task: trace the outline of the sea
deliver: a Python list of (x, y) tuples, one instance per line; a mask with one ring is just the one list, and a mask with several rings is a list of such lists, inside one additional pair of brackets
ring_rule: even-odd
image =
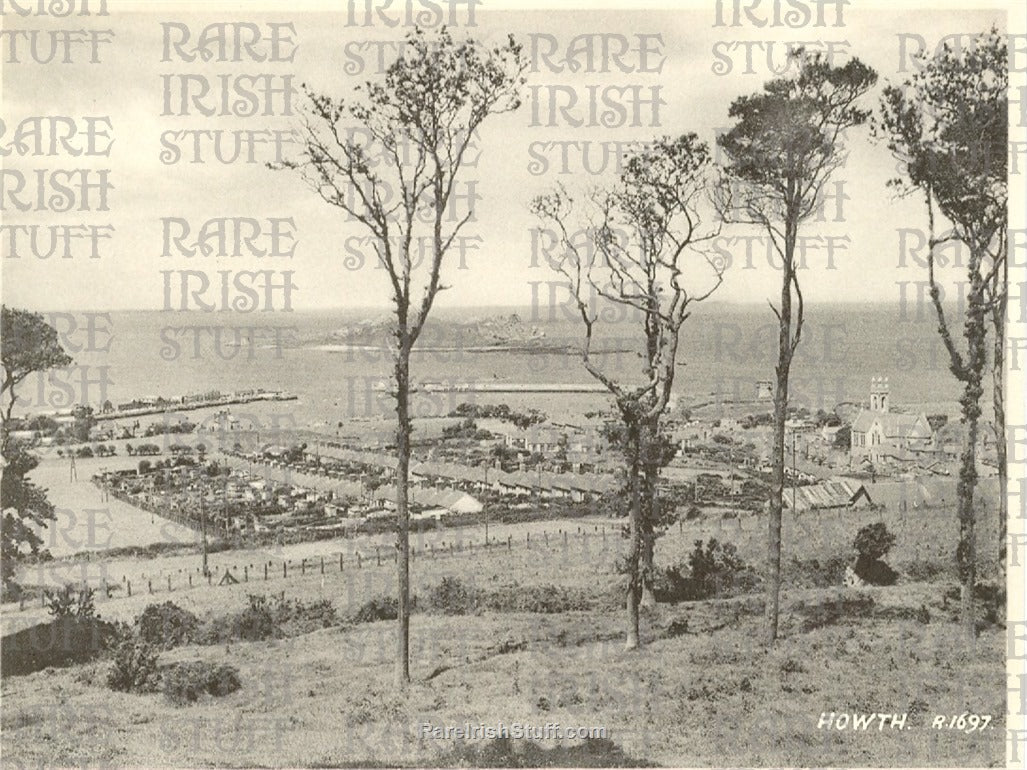
[[(19, 414), (62, 411), (81, 403), (98, 406), (108, 399), (115, 405), (138, 398), (264, 389), (292, 393), (296, 400), (235, 405), (230, 410), (241, 422), (259, 426), (303, 427), (330, 434), (348, 435), (347, 425), (366, 422), (388, 425), (395, 403), (379, 386), (390, 377), (391, 355), (389, 349), (344, 346), (335, 332), (389, 319), (387, 309), (277, 313), (260, 316), (142, 311), (44, 314), (75, 361), (71, 368), (30, 378), (19, 386)], [(832, 305), (809, 306), (792, 373), (792, 404), (831, 411), (838, 403), (867, 401), (871, 378), (886, 377), (894, 406), (956, 416), (959, 385), (949, 371), (932, 315), (906, 317), (892, 305)], [(581, 362), (582, 323), (572, 315), (542, 316), (527, 308), (438, 308), (411, 358), (412, 377), (416, 383), (581, 384), (593, 382)], [(702, 303), (684, 324), (678, 351), (674, 393), (677, 408), (702, 407), (704, 418), (716, 413), (717, 404), (744, 402), (743, 413), (770, 411), (770, 402), (755, 402), (755, 383), (773, 379), (777, 340), (776, 320), (768, 307)], [(196, 534), (125, 505), (101, 501), (89, 478), (97, 470), (134, 467), (135, 460), (122, 449), (117, 457), (80, 460), (75, 475), (66, 459), (44, 450), (33, 480), (44, 486), (57, 509), (57, 522), (42, 535), (53, 556), (65, 556), (80, 551), (163, 542), (191, 542)], [(444, 416), (462, 402), (505, 403), (519, 411), (538, 409), (555, 422), (576, 423), (613, 405), (603, 393), (501, 393), (439, 392), (422, 389), (411, 396), (414, 416)], [(608, 318), (597, 326), (595, 364), (624, 382), (639, 381), (638, 325), (627, 319)], [(514, 313), (528, 335), (542, 336), (552, 351), (482, 348), (480, 334), (463, 346), (459, 334), (472, 320), (504, 317), (506, 329)], [(200, 424), (213, 410), (181, 414)], [(142, 426), (165, 418), (139, 417)], [(98, 527), (90, 516), (103, 516)]]
[[(339, 330), (389, 319), (389, 309), (343, 309), (259, 314), (141, 311), (45, 313), (76, 362), (69, 369), (31, 378), (19, 387), (18, 413), (62, 410), (83, 402), (97, 407), (109, 399), (114, 405), (143, 397), (174, 398), (216, 390), (225, 393), (259, 388), (296, 394), (297, 399), (274, 406), (302, 426), (328, 427), (389, 414), (395, 404), (386, 393), (392, 358), (388, 348), (339, 344)], [(437, 307), (417, 344), (411, 362), (413, 382), (458, 387), (454, 392), (420, 390), (411, 404), (416, 416), (445, 415), (461, 402), (506, 403), (516, 409), (537, 408), (557, 420), (570, 420), (611, 406), (608, 396), (592, 393), (470, 393), (459, 388), (468, 384), (594, 383), (579, 354), (584, 325), (574, 313), (562, 308), (543, 311), (507, 307), (451, 308)], [(834, 304), (809, 305), (792, 369), (792, 404), (830, 411), (837, 403), (867, 401), (872, 377), (887, 378), (893, 404), (928, 408), (954, 405), (961, 389), (950, 371), (931, 308), (901, 308), (894, 304)], [(755, 400), (756, 382), (774, 380), (778, 322), (768, 306), (701, 302), (684, 323), (677, 357), (674, 396), (677, 407)], [(621, 382), (640, 382), (642, 367), (637, 319), (612, 316), (599, 319), (592, 347), (596, 365)], [(482, 346), (478, 337), (463, 344), (459, 332), (471, 320), (515, 316), (527, 332), (544, 337), (547, 350)]]

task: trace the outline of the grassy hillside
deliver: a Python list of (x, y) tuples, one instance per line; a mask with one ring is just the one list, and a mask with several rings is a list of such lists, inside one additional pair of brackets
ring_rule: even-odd
[[(519, 752), (536, 751), (528, 741), (511, 741), (508, 746), (421, 738), (421, 725), (461, 725), (463, 722), (605, 727), (610, 744), (598, 753), (618, 761), (666, 766), (737, 765), (988, 766), (1002, 764), (1004, 698), (1003, 636), (995, 627), (984, 632), (974, 654), (964, 653), (940, 584), (919, 584), (856, 591), (851, 589), (807, 589), (786, 594), (782, 641), (772, 653), (759, 648), (761, 602), (755, 597), (659, 606), (646, 615), (644, 634), (649, 644), (638, 653), (621, 650), (621, 612), (551, 614), (415, 615), (413, 623), (412, 676), (416, 679), (406, 694), (393, 691), (391, 657), (394, 625), (388, 622), (339, 626), (285, 640), (188, 647), (162, 653), (160, 661), (209, 660), (238, 666), (243, 689), (220, 699), (186, 707), (171, 706), (161, 696), (112, 693), (103, 685), (108, 667), (104, 661), (4, 680), (3, 730), (6, 762), (186, 766), (481, 765), (518, 763)], [(861, 732), (817, 729), (822, 711), (907, 713), (906, 729)], [(930, 729), (934, 714), (986, 713), (995, 717), (988, 731), (968, 734)], [(581, 753), (564, 762), (569, 745), (545, 740), (528, 761), (581, 764)]]

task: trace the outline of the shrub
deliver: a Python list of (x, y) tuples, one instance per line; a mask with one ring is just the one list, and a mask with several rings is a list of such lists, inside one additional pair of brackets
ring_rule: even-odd
[(739, 555), (733, 543), (723, 543), (712, 537), (705, 545), (702, 540), (697, 540), (688, 560), (687, 568), (680, 564), (656, 570), (653, 582), (653, 594), (658, 601), (668, 602), (701, 600), (732, 595), (753, 590), (758, 582), (758, 576), (752, 568), (746, 565)]
[(247, 595), (249, 604), (244, 611), (237, 616), (232, 626), (234, 636), (241, 639), (254, 641), (268, 639), (274, 634), (275, 625), (270, 603), (265, 595)]
[(190, 642), (196, 634), (199, 623), (196, 615), (180, 607), (173, 602), (167, 601), (161, 604), (149, 604), (137, 620), (139, 635), (142, 640), (158, 647), (169, 649)]
[(587, 591), (549, 584), (523, 586), (515, 581), (489, 590), (480, 589), (456, 577), (445, 577), (440, 583), (429, 589), (426, 604), (429, 610), (451, 615), (461, 615), (480, 611), (549, 614), (596, 609), (604, 601)]
[(854, 540), (853, 546), (860, 558), (870, 561), (882, 559), (896, 543), (896, 536), (889, 531), (883, 522), (876, 522), (860, 529)]
[(380, 596), (367, 601), (350, 616), (350, 622), (355, 623), (365, 623), (383, 620), (394, 620), (398, 618), (398, 602), (394, 597), (386, 596)]
[(587, 591), (549, 584), (522, 586), (516, 581), (487, 592), (483, 592), (480, 602), (484, 609), (499, 612), (519, 612), (541, 614), (551, 614), (595, 609), (599, 602)]
[(107, 683), (111, 689), (124, 692), (152, 692), (157, 689), (160, 679), (157, 667), (158, 652), (152, 645), (144, 641), (129, 639), (124, 639), (115, 650), (112, 666), (108, 674)]
[(224, 664), (215, 664), (205, 661), (195, 661), (173, 665), (163, 673), (163, 689), (166, 699), (177, 706), (196, 702), (202, 695), (207, 694), (216, 697), (227, 695), (241, 688), (238, 668)]
[(897, 580), (898, 575), (891, 567), (881, 560), (865, 561), (862, 557), (858, 557), (853, 569), (857, 576), (867, 584), (885, 586), (890, 585), (894, 585)]
[(467, 585), (457, 577), (448, 576), (443, 578), (441, 582), (429, 590), (427, 598), (427, 605), (429, 609), (451, 615), (461, 615), (474, 612), (481, 599), (481, 592), (475, 588)]
[(853, 546), (859, 555), (853, 568), (857, 576), (866, 583), (873, 585), (893, 585), (897, 579), (897, 573), (882, 560), (895, 544), (896, 536), (889, 532), (883, 521), (861, 527), (854, 540)]
[(733, 587), (735, 580), (745, 568), (744, 562), (738, 554), (736, 546), (731, 543), (722, 543), (711, 537), (704, 550), (702, 541), (696, 541), (694, 550), (688, 558), (692, 582), (697, 593), (703, 598), (718, 596), (723, 591)]
[(275, 635), (281, 637), (294, 636), (338, 624), (338, 616), (332, 603), (328, 600), (320, 600), (308, 603), (293, 599), (273, 598), (271, 611), (275, 629)]
[(77, 591), (72, 585), (68, 584), (55, 592), (45, 588), (43, 602), (52, 617), (58, 618), (70, 616), (81, 618), (90, 618), (97, 617), (94, 603), (95, 589), (86, 587)]
[(195, 632), (194, 640), (202, 644), (214, 644), (238, 639), (252, 641), (294, 636), (337, 624), (339, 620), (335, 609), (330, 601), (324, 600), (308, 603), (282, 596), (248, 595), (248, 605), (242, 612), (213, 618), (205, 623)]

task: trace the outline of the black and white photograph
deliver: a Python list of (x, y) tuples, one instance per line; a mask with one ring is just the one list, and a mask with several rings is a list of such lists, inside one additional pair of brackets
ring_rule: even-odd
[(1027, 223), (1027, 8), (1010, 0), (300, 0), (0, 0), (0, 240), (2, 479), (0, 760), (5, 768), (49, 768), (1023, 767), (1027, 761)]

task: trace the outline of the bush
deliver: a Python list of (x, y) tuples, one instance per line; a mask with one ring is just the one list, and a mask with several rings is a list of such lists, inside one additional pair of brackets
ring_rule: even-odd
[(202, 695), (207, 694), (216, 697), (227, 695), (241, 688), (238, 668), (224, 664), (219, 665), (204, 661), (195, 661), (173, 665), (163, 673), (163, 691), (167, 700), (176, 705), (184, 705), (196, 702)]
[(722, 543), (711, 537), (704, 550), (702, 541), (696, 541), (694, 550), (689, 557), (691, 579), (698, 594), (703, 598), (716, 596), (733, 587), (735, 580), (746, 567), (743, 560), (738, 555), (736, 546), (731, 543)]
[(199, 621), (195, 614), (183, 609), (170, 600), (160, 604), (149, 604), (137, 620), (137, 625), (140, 639), (158, 647), (169, 649), (192, 641), (198, 629)]
[(443, 578), (441, 582), (429, 590), (427, 598), (427, 606), (431, 610), (450, 615), (461, 615), (474, 612), (478, 605), (481, 598), (481, 592), (475, 588), (467, 585), (459, 578), (447, 576)]
[(94, 603), (95, 589), (90, 588), (76, 589), (70, 584), (66, 584), (62, 589), (54, 591), (45, 588), (43, 602), (52, 617), (58, 618), (70, 616), (81, 618), (90, 618), (97, 617)]
[(155, 692), (160, 682), (157, 665), (158, 652), (152, 645), (144, 641), (129, 639), (124, 639), (115, 650), (112, 666), (107, 677), (107, 686), (116, 691), (141, 693), (142, 692)]
[(753, 590), (758, 583), (758, 576), (752, 568), (746, 565), (738, 554), (736, 546), (730, 543), (723, 543), (712, 537), (705, 545), (698, 539), (688, 559), (688, 568), (680, 564), (657, 570), (653, 581), (653, 592), (656, 599), (663, 602), (693, 601), (728, 596)]
[(860, 528), (854, 540), (853, 546), (858, 555), (853, 569), (858, 577), (868, 584), (875, 585), (893, 585), (897, 579), (897, 573), (882, 560), (896, 543), (896, 536), (889, 532), (882, 521)]
[(460, 615), (483, 611), (506, 613), (513, 612), (548, 614), (595, 609), (605, 602), (587, 591), (549, 584), (525, 586), (515, 582), (498, 586), (490, 590), (480, 589), (456, 577), (445, 577), (440, 583), (429, 589), (426, 604), (429, 610), (451, 615)]
[(853, 546), (860, 558), (869, 561), (882, 559), (896, 543), (896, 536), (889, 532), (886, 526), (882, 521), (873, 524), (867, 525), (860, 529), (854, 540)]
[(858, 557), (853, 569), (859, 578), (869, 585), (887, 586), (896, 584), (898, 573), (880, 559), (867, 562), (863, 557)]
[(233, 637), (253, 641), (269, 639), (274, 634), (275, 624), (270, 603), (265, 595), (248, 595), (249, 606), (237, 616), (233, 625)]
[(542, 614), (551, 614), (595, 609), (601, 602), (587, 591), (549, 584), (523, 586), (515, 581), (482, 594), (480, 602), (484, 609), (499, 612), (518, 612)]
[(248, 605), (242, 612), (212, 619), (203, 625), (195, 634), (195, 641), (204, 644), (214, 644), (238, 639), (252, 641), (294, 636), (337, 624), (339, 620), (334, 606), (327, 600), (305, 603), (298, 600), (282, 597), (259, 595), (248, 595)]
[(394, 597), (386, 596), (380, 596), (367, 601), (350, 616), (350, 622), (355, 623), (365, 623), (386, 620), (394, 620), (398, 618), (398, 602)]

